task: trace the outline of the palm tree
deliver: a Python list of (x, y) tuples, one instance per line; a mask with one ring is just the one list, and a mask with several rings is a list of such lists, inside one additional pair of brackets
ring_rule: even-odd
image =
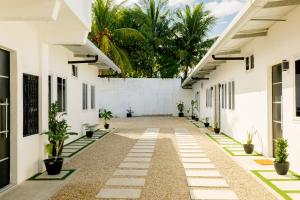
[(90, 36), (93, 42), (121, 68), (123, 75), (127, 72), (131, 70), (131, 64), (126, 51), (118, 46), (118, 42), (129, 40), (144, 40), (144, 35), (135, 29), (124, 27), (120, 28), (116, 27), (115, 24), (120, 10), (122, 6), (126, 1), (116, 5), (115, 0), (95, 0), (92, 7), (93, 12), (92, 29)]
[(180, 60), (180, 65), (183, 67), (184, 79), (186, 78), (190, 69), (204, 56), (207, 51), (211, 46), (213, 44), (214, 40), (207, 38), (207, 34), (210, 29), (215, 22), (215, 17), (211, 15), (210, 11), (205, 10), (203, 2), (196, 5), (192, 8), (186, 4), (185, 10), (177, 10), (176, 14), (177, 18), (176, 22), (174, 26), (176, 41), (179, 47), (178, 53)]

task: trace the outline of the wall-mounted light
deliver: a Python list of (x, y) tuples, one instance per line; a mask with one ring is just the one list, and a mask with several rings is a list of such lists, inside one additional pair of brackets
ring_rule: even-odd
[(289, 69), (289, 61), (285, 60), (283, 60), (282, 63), (282, 70), (284, 71), (288, 71)]

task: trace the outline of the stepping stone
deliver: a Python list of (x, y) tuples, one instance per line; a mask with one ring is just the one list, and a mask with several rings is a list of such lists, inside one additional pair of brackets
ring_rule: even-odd
[(289, 196), (294, 200), (299, 200), (300, 198), (300, 193), (287, 193), (288, 197)]
[[(275, 171), (273, 172), (261, 172), (259, 173), (267, 179), (283, 179), (281, 180), (290, 179), (295, 179), (297, 178), (291, 175), (292, 174), (282, 175), (278, 175)], [(300, 191), (300, 188), (299, 189)]]
[(68, 157), (72, 155), (73, 153), (62, 152), (61, 155), (63, 157)]
[(154, 146), (142, 146), (137, 145), (133, 146), (133, 149), (154, 149)]
[(133, 168), (138, 169), (148, 169), (150, 164), (148, 163), (132, 163), (124, 162), (120, 164), (119, 167), (120, 168), (131, 168), (135, 169)]
[(237, 151), (242, 152), (240, 151), (244, 152), (244, 149), (239, 147), (226, 147), (228, 150), (236, 152)]
[(225, 179), (208, 178), (187, 178), (188, 186), (193, 187), (229, 187)]
[(193, 150), (179, 150), (180, 153), (201, 153), (204, 151), (200, 150), (195, 150), (191, 149)]
[(215, 166), (213, 164), (207, 163), (183, 163), (184, 168), (187, 169), (215, 169)]
[(190, 193), (191, 199), (204, 200), (238, 200), (238, 198), (234, 192), (230, 190), (214, 190), (196, 189), (190, 189)]
[(144, 186), (145, 182), (145, 179), (143, 178), (110, 178), (106, 183), (106, 185), (113, 186)]
[(272, 183), (280, 189), (283, 190), (295, 190), (299, 191), (300, 189), (300, 182), (299, 180), (295, 181), (288, 180), (290, 181), (271, 181), (271, 183)]
[(151, 160), (151, 158), (144, 158), (132, 157), (128, 157), (124, 159), (124, 162), (150, 162)]
[(220, 142), (218, 143), (225, 145), (223, 144), (228, 144), (226, 145), (231, 144), (239, 144), (235, 142), (229, 142), (231, 141), (227, 142)]
[(116, 176), (147, 176), (148, 170), (123, 170), (117, 169), (114, 173), (113, 175)]
[(189, 177), (221, 177), (220, 173), (216, 170), (196, 170), (186, 169), (185, 172), (186, 176)]
[(207, 157), (207, 155), (203, 153), (192, 153), (190, 154), (186, 153), (182, 153), (179, 155), (183, 158), (202, 158)]
[(80, 149), (66, 149), (64, 148), (62, 152), (67, 153), (73, 153), (79, 150)]
[(154, 151), (154, 149), (131, 149), (131, 151), (129, 152), (136, 153), (153, 153)]
[(206, 158), (182, 158), (182, 162), (185, 163), (209, 163), (212, 161), (210, 159)]
[(110, 198), (127, 199), (138, 199), (140, 197), (141, 193), (141, 189), (101, 189), (99, 193), (96, 196), (96, 198)]
[(152, 153), (128, 153), (127, 156), (130, 157), (152, 157)]
[(180, 150), (187, 149), (201, 149), (200, 146), (187, 146), (189, 147), (183, 146), (184, 147), (180, 146), (179, 147)]
[(193, 143), (178, 143), (178, 145), (191, 146), (198, 146), (199, 144), (195, 142), (191, 142)]

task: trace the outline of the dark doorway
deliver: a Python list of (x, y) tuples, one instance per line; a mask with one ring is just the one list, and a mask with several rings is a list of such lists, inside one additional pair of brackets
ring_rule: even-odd
[(10, 56), (9, 52), (0, 49), (0, 188), (1, 188), (9, 184), (10, 180)]
[(272, 67), (272, 129), (273, 149), (273, 155), (274, 157), (275, 149), (275, 139), (283, 137), (282, 136), (282, 68), (281, 64)]

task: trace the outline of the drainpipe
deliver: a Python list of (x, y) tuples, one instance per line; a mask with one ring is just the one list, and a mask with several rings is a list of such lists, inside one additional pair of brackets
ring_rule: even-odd
[(243, 60), (246, 58), (242, 57), (217, 57), (214, 55), (212, 55), (212, 58), (215, 60), (219, 60), (223, 61), (230, 60)]
[(68, 61), (68, 64), (77, 64), (92, 63), (96, 63), (98, 60), (98, 55), (87, 55), (84, 57), (94, 57), (94, 59), (92, 60), (84, 60), (72, 61)]

